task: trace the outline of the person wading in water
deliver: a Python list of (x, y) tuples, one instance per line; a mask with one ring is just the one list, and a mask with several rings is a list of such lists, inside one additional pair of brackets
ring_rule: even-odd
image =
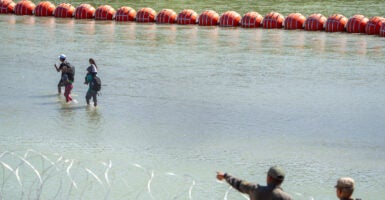
[[(61, 62), (59, 66), (58, 67), (55, 63), (54, 66), (56, 68), (57, 72), (61, 72), (61, 77), (58, 84), (58, 95), (62, 94), (61, 93), (61, 87), (63, 87), (65, 86), (63, 80), (63, 76), (68, 72), (65, 72), (65, 71), (67, 67), (71, 67), (71, 65), (66, 59), (66, 55), (62, 54), (59, 57), (60, 62)], [(73, 80), (73, 77), (72, 78)]]
[(86, 94), (86, 98), (87, 106), (88, 104), (89, 106), (91, 97), (92, 97), (95, 108), (97, 105), (97, 95), (101, 88), (101, 84), (100, 79), (97, 75), (97, 66), (94, 60), (95, 59), (90, 58), (89, 61), (90, 65), (91, 66), (87, 67), (87, 73), (86, 75), (84, 84), (88, 84), (89, 86), (89, 88)]

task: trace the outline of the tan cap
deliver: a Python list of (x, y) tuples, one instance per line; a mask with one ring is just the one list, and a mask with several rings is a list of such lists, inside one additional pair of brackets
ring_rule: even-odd
[(278, 166), (274, 166), (270, 168), (268, 172), (268, 175), (273, 178), (280, 181), (284, 180), (285, 174), (284, 170), (282, 169)]
[(343, 178), (339, 178), (335, 187), (338, 188), (345, 188), (354, 189), (354, 186), (355, 184), (353, 179), (349, 177), (341, 177)]

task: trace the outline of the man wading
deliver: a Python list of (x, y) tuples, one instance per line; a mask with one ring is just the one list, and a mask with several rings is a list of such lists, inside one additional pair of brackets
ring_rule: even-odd
[[(73, 100), (71, 96), (71, 92), (73, 88), (74, 78), (75, 73), (75, 69), (68, 61), (67, 63), (66, 56), (63, 54), (62, 53), (59, 57), (61, 63), (59, 67), (55, 64), (54, 65), (57, 71), (62, 73), (61, 78), (58, 84), (58, 93), (60, 96), (61, 92), (61, 87), (64, 86), (65, 86), (65, 90), (64, 95), (66, 99), (66, 102), (69, 103)], [(75, 99), (74, 102), (76, 103)]]
[(217, 172), (217, 180), (221, 180), (225, 179), (227, 183), (231, 185), (234, 188), (243, 193), (248, 194), (251, 200), (291, 200), (290, 195), (286, 193), (282, 190), (280, 186), (283, 181), (285, 176), (285, 172), (278, 166), (274, 166), (269, 169), (267, 176), (267, 186), (262, 186), (258, 184), (253, 184), (243, 180), (234, 177), (229, 174), (221, 172)]
[(61, 61), (59, 68), (55, 63), (54, 66), (56, 68), (57, 72), (62, 72), (61, 77), (58, 84), (58, 95), (62, 94), (61, 93), (61, 87), (67, 86), (66, 85), (64, 81), (63, 82), (63, 77), (66, 73), (69, 79), (69, 80), (73, 82), (74, 81), (74, 77), (72, 73), (68, 73), (67, 70), (67, 68), (70, 68), (71, 70), (71, 65), (66, 59), (66, 55), (62, 54), (59, 57), (60, 63)]

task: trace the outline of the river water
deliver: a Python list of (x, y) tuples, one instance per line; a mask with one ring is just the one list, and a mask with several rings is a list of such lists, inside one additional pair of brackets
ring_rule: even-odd
[[(1, 199), (246, 199), (242, 195), (215, 179), (215, 171), (221, 170), (253, 182), (265, 183), (267, 170), (272, 165), (281, 165), (288, 174), (282, 187), (296, 199), (312, 199), (321, 200), (336, 199), (334, 185), (340, 176), (352, 176), (356, 181), (355, 196), (365, 199), (382, 199), (385, 194), (383, 187), (385, 176), (385, 140), (383, 134), (385, 127), (385, 82), (384, 39), (374, 36), (338, 33), (188, 26), (107, 22), (84, 20), (45, 18), (30, 16), (0, 15), (1, 46), (0, 51), (0, 167)], [(77, 67), (73, 94), (78, 104), (64, 104), (64, 96), (58, 96), (56, 86), (60, 76), (53, 67), (61, 53), (67, 54), (68, 61)], [(94, 58), (99, 67), (99, 74), (103, 84), (98, 108), (86, 107), (84, 98), (87, 88), (83, 83), (89, 57)], [(205, 9), (208, 5), (219, 11), (236, 9), (240, 12), (254, 10), (265, 13), (274, 6), (252, 6), (253, 1), (228, 2), (214, 1), (197, 3), (175, 3), (174, 9), (178, 12), (182, 6)], [(347, 16), (365, 11), (367, 15), (382, 15), (377, 7), (352, 7), (353, 1), (346, 4), (331, 5)], [(283, 13), (303, 9), (305, 14), (312, 13), (313, 9), (328, 10), (324, 5), (291, 1), (289, 8), (275, 2)], [(160, 1), (153, 4), (156, 9), (173, 4), (167, 1)], [(151, 1), (137, 1), (131, 6), (138, 9), (145, 3), (151, 7)], [(116, 8), (122, 3), (111, 2)]]

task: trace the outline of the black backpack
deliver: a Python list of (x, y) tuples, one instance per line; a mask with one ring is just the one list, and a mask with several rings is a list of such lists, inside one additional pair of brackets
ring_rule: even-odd
[(98, 92), (99, 91), (101, 90), (101, 79), (97, 76), (95, 75), (92, 80), (90, 84), (91, 84), (91, 89)]
[(75, 67), (71, 64), (67, 62), (66, 64), (68, 68), (67, 75), (68, 75), (68, 79), (72, 81), (72, 82), (74, 81), (75, 73)]

